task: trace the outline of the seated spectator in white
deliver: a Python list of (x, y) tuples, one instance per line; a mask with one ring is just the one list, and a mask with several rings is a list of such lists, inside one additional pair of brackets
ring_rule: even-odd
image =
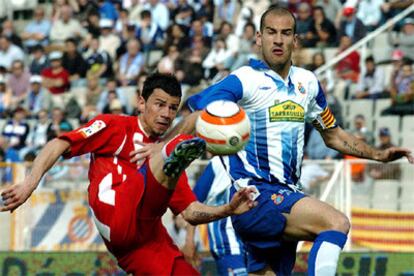
[(175, 73), (175, 65), (176, 61), (179, 56), (179, 53), (177, 48), (175, 45), (171, 45), (168, 49), (168, 54), (161, 58), (161, 59), (158, 63), (157, 68), (160, 73), (164, 73), (173, 74)]
[(389, 36), (390, 43), (395, 46), (399, 46), (397, 47), (404, 53), (405, 57), (411, 59), (411, 61), (414, 61), (414, 18), (410, 17), (406, 17), (402, 22), (401, 32), (388, 32)]
[(65, 5), (61, 7), (61, 12), (60, 17), (57, 21), (53, 23), (50, 33), (50, 43), (62, 46), (67, 38), (72, 38), (79, 39), (85, 37), (87, 33), (80, 23), (77, 19), (73, 18), (72, 13), (72, 9), (69, 5)]
[(158, 0), (148, 0), (146, 4), (144, 4), (144, 9), (146, 10), (150, 10), (152, 14), (152, 18), (154, 19), (156, 24), (164, 31), (166, 31), (169, 25), (170, 14), (167, 5), (162, 2)]
[(0, 65), (8, 70), (10, 69), (13, 61), (16, 60), (23, 60), (25, 59), (25, 55), (21, 48), (11, 43), (10, 39), (6, 36), (2, 35), (0, 35)]
[(8, 120), (5, 125), (2, 131), (3, 137), (7, 138), (9, 147), (13, 148), (14, 150), (19, 151), (26, 146), (26, 140), (30, 130), (30, 128), (26, 121), (26, 110), (21, 107), (17, 107), (13, 112), (12, 119)]
[(362, 22), (366, 27), (368, 32), (375, 30), (379, 25), (382, 17), (381, 6), (384, 2), (384, 0), (361, 0), (359, 1), (358, 2), (358, 7), (357, 16)]
[(109, 78), (113, 77), (113, 70), (112, 66), (113, 66), (112, 60), (108, 52), (101, 50), (100, 51), (99, 38), (93, 36), (90, 41), (88, 50), (84, 55), (86, 61), (87, 67), (87, 76), (94, 76), (100, 78)]
[(384, 110), (382, 111), (381, 115), (398, 115), (402, 116), (407, 115), (414, 115), (414, 76), (413, 72), (412, 63), (410, 60), (406, 60), (402, 66), (401, 70), (401, 74), (395, 78), (395, 82), (392, 84), (390, 92), (391, 93), (392, 105)]
[(339, 40), (340, 38), (341, 40), (342, 36), (347, 36), (351, 38), (352, 42), (352, 44), (358, 41), (366, 36), (367, 32), (366, 28), (360, 19), (357, 18), (356, 13), (356, 9), (353, 7), (344, 7), (343, 12), (343, 17), (340, 23), (339, 32)]
[(141, 12), (141, 19), (139, 24), (136, 28), (136, 38), (139, 39), (142, 44), (143, 51), (146, 52), (157, 48), (161, 48), (163, 46), (164, 38), (164, 31), (157, 25), (156, 21), (152, 19), (151, 11), (145, 10)]
[(70, 86), (69, 72), (62, 66), (62, 53), (57, 51), (49, 53), (50, 66), (42, 71), (41, 75), (43, 79), (43, 86), (48, 89), (52, 96), (53, 105), (63, 107), (67, 99), (65, 95), (68, 93), (65, 93), (69, 90)]
[(381, 68), (376, 67), (374, 57), (370, 56), (365, 59), (365, 71), (360, 75), (357, 90), (352, 98), (361, 99), (372, 99), (385, 98), (390, 95), (385, 92), (386, 89), (385, 86), (385, 74)]
[(63, 110), (58, 107), (54, 107), (51, 113), (51, 121), (48, 126), (47, 131), (47, 141), (49, 141), (59, 136), (65, 132), (73, 130), (72, 126), (67, 120)]
[[(255, 24), (255, 22), (254, 11), (249, 7), (245, 5), (245, 2), (244, 5), (242, 7), (238, 16), (237, 23), (236, 22), (234, 33), (239, 37), (241, 37), (243, 34), (244, 28), (246, 24), (251, 22), (251, 23)], [(256, 29), (256, 25), (254, 25), (255, 27)]]
[(12, 106), (12, 93), (11, 89), (7, 86), (7, 84), (5, 76), (0, 74), (0, 117), (5, 118), (10, 111)]
[(219, 37), (225, 41), (227, 48), (230, 52), (232, 56), (236, 56), (239, 49), (239, 39), (233, 32), (233, 25), (228, 22), (224, 21), (223, 21), (220, 27), (217, 37)]
[[(387, 164), (368, 164), (368, 173), (371, 178), (376, 179), (390, 179), (399, 180), (401, 176), (401, 170), (399, 164), (394, 162)], [(379, 129), (379, 142), (376, 149), (384, 150), (389, 148), (395, 146), (392, 142), (392, 137), (389, 128), (384, 127)]]
[(111, 102), (112, 99), (116, 98), (120, 100), (123, 106), (127, 106), (128, 102), (128, 100), (122, 90), (122, 89), (118, 88), (116, 80), (112, 79), (109, 79), (106, 84), (106, 89), (101, 93), (96, 106), (97, 106), (97, 111), (100, 113), (109, 113), (107, 105)]
[(84, 93), (84, 99), (83, 104), (80, 105), (84, 108), (82, 108), (81, 121), (86, 121), (93, 116), (90, 115), (93, 114), (97, 115), (97, 105), (101, 96), (102, 92), (102, 88), (99, 83), (99, 79), (95, 77), (91, 76), (89, 76), (87, 80), (87, 85), (86, 90)]
[(48, 58), (46, 54), (45, 53), (43, 46), (39, 45), (37, 45), (32, 48), (31, 61), (29, 68), (30, 73), (33, 75), (40, 75), (42, 71), (46, 68), (50, 66)]
[(324, 7), (316, 6), (313, 11), (313, 16), (312, 23), (304, 41), (303, 42), (305, 47), (315, 47), (313, 46), (322, 47), (334, 47), (338, 44), (337, 33), (336, 29), (333, 23), (326, 17), (323, 8)]
[(70, 81), (75, 82), (82, 78), (85, 78), (87, 69), (87, 64), (77, 49), (77, 44), (75, 39), (70, 38), (65, 41), (65, 50), (62, 59), (62, 66), (69, 72), (70, 76)]
[(118, 18), (118, 14), (117, 10), (111, 1), (105, 0), (100, 0), (96, 1), (98, 2), (100, 17), (103, 18), (109, 19), (113, 21), (116, 21)]
[(319, 131), (314, 128), (312, 128), (308, 141), (308, 142), (305, 148), (305, 152), (309, 159), (318, 160), (330, 160), (335, 158), (339, 155), (337, 151), (327, 147), (323, 141), (323, 139), (319, 132)]
[(354, 117), (353, 127), (352, 125), (350, 132), (356, 136), (359, 135), (364, 141), (370, 145), (374, 145), (374, 135), (370, 129), (367, 125), (366, 120), (364, 115), (360, 114), (359, 114)]
[(12, 100), (15, 105), (16, 106), (20, 105), (25, 99), (30, 89), (30, 74), (24, 65), (23, 61), (19, 60), (15, 60), (12, 64), (11, 69), (11, 73), (8, 78), (8, 86), (11, 90), (13, 95), (13, 99)]
[(7, 37), (8, 37), (12, 44), (13, 44), (21, 48), (23, 48), (23, 44), (22, 40), (20, 36), (16, 31), (13, 25), (13, 21), (11, 20), (5, 20), (2, 24), (2, 29), (1, 34), (6, 36)]
[(34, 125), (32, 130), (31, 130), (27, 139), (27, 143), (28, 151), (38, 152), (47, 142), (47, 130), (50, 123), (50, 122), (47, 110), (41, 109), (36, 113), (36, 117), (37, 119), (35, 125)]
[[(312, 59), (312, 63), (307, 65), (306, 64), (306, 69), (311, 70), (309, 71), (314, 71), (326, 63), (325, 57), (323, 53), (321, 52), (317, 52), (313, 54)], [(324, 80), (326, 81), (326, 85), (324, 91), (331, 93), (333, 91), (335, 82), (333, 73), (331, 69), (327, 69), (320, 77), (320, 80)]]
[(50, 97), (50, 93), (42, 87), (42, 77), (38, 75), (34, 75), (30, 77), (30, 89), (28, 94), (24, 102), (25, 107), (30, 113), (33, 116), (37, 114), (42, 110), (48, 111), (50, 107), (51, 103)]
[(202, 65), (206, 72), (205, 75), (207, 78), (211, 79), (220, 71), (225, 69), (225, 62), (232, 56), (232, 52), (229, 50), (227, 48), (225, 40), (219, 37), (220, 38), (216, 38), (215, 42), (213, 43), (213, 47), (206, 58), (204, 60), (202, 64)]
[(116, 55), (116, 51), (121, 44), (121, 40), (120, 39), (113, 31), (113, 21), (112, 21), (108, 19), (101, 19), (99, 23), (99, 25), (101, 29), (101, 34), (99, 38), (100, 50), (100, 51), (104, 51), (108, 52), (112, 59), (113, 60), (115, 59)]
[(48, 43), (48, 39), (51, 28), (51, 21), (45, 18), (45, 12), (43, 7), (37, 7), (34, 11), (34, 20), (33, 20), (27, 24), (21, 36), (24, 41), (24, 46), (30, 50), (35, 46), (39, 44), (45, 47)]
[(118, 81), (120, 82), (122, 86), (135, 85), (137, 77), (144, 68), (145, 58), (144, 60), (144, 55), (140, 52), (141, 48), (140, 42), (135, 39), (128, 41), (127, 46), (127, 53), (126, 53), (120, 57), (118, 69), (117, 76)]
[(255, 42), (256, 29), (254, 24), (251, 22), (247, 22), (245, 26), (244, 25), (243, 33), (239, 40), (239, 47), (238, 51), (235, 55), (229, 58), (233, 60), (226, 62), (231, 66), (230, 70), (233, 71), (237, 69), (242, 66), (247, 64), (250, 57), (252, 53), (252, 46)]

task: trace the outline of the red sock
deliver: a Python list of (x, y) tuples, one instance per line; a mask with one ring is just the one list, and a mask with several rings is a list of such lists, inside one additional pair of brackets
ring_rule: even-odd
[(175, 148), (180, 142), (194, 138), (194, 136), (193, 135), (185, 134), (179, 134), (165, 144), (162, 150), (162, 152), (164, 159), (168, 157)]

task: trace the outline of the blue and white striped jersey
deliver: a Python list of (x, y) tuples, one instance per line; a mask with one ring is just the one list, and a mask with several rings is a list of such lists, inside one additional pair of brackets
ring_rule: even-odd
[[(219, 158), (220, 157), (213, 157), (210, 162), (197, 182), (193, 190), (198, 200), (208, 205), (215, 206), (222, 205), (228, 203), (230, 194), (231, 180)], [(208, 232), (211, 253), (216, 257), (227, 255), (239, 255), (243, 254), (243, 245), (233, 228), (232, 222), (230, 217), (209, 223), (208, 226)]]
[(224, 157), (223, 159), (233, 179), (248, 178), (255, 179), (269, 183), (297, 184), (300, 176), (300, 169), (303, 157), (304, 137), (305, 122), (313, 123), (317, 128), (322, 129), (332, 128), (336, 126), (336, 121), (329, 109), (322, 89), (316, 77), (312, 72), (295, 66), (291, 66), (287, 80), (283, 80), (279, 75), (268, 67), (262, 60), (250, 60), (250, 64), (236, 70), (220, 82), (189, 98), (187, 104), (192, 111), (204, 109), (208, 103), (217, 100), (228, 100), (238, 103), (248, 114), (251, 124), (251, 138), (245, 149), (233, 155)]

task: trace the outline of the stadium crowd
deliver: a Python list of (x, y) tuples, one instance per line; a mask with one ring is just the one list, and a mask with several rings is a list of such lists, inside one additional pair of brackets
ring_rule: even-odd
[[(18, 15), (8, 1), (0, 1), (0, 106), (1, 129), (0, 152), (2, 160), (9, 161), (32, 160), (38, 149), (49, 140), (86, 122), (100, 113), (136, 113), (136, 98), (148, 73), (157, 70), (161, 72), (175, 74), (181, 82), (186, 96), (199, 91), (211, 83), (216, 82), (258, 54), (255, 37), (261, 13), (271, 4), (278, 3), (289, 8), (297, 17), (297, 30), (300, 44), (294, 54), (294, 63), (314, 71), (325, 63), (324, 49), (335, 49), (339, 54), (414, 1), (399, 1), (367, 0), (342, 2), (338, 0), (290, 1), (250, 0), (134, 0), (114, 1), (56, 0), (51, 3), (43, 2), (29, 13), (29, 20), (13, 20), (13, 15)], [(412, 69), (414, 38), (414, 19), (411, 15), (389, 30), (388, 43), (395, 48), (389, 60), (393, 70), (384, 71), (370, 55), (361, 64), (359, 51), (354, 51), (336, 65), (333, 70), (326, 71), (320, 78), (330, 105), (339, 123), (344, 124), (341, 104), (345, 100), (392, 98), (392, 105), (384, 110), (383, 114), (414, 115), (414, 75)], [(309, 146), (307, 152), (308, 157), (317, 159), (338, 158), (336, 153), (322, 146), (320, 134), (309, 129)], [(373, 137), (365, 137), (369, 128), (355, 130), (366, 142), (374, 143)]]

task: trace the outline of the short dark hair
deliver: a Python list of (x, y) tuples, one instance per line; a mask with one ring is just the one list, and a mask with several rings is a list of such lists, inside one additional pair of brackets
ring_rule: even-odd
[(181, 86), (177, 79), (173, 75), (169, 74), (159, 73), (157, 72), (152, 74), (147, 77), (144, 83), (142, 92), (141, 96), (142, 96), (146, 102), (150, 96), (157, 88), (161, 89), (171, 96), (181, 98), (182, 95)]
[(368, 56), (365, 60), (365, 62), (370, 62), (375, 63), (374, 57), (372, 56)]
[(293, 13), (286, 8), (280, 6), (276, 4), (272, 5), (262, 14), (260, 21), (260, 32), (262, 32), (263, 31), (265, 18), (266, 18), (268, 14), (273, 13), (271, 14), (284, 15), (290, 15), (294, 21), (294, 23), (293, 30), (295, 35), (296, 33), (296, 19)]

